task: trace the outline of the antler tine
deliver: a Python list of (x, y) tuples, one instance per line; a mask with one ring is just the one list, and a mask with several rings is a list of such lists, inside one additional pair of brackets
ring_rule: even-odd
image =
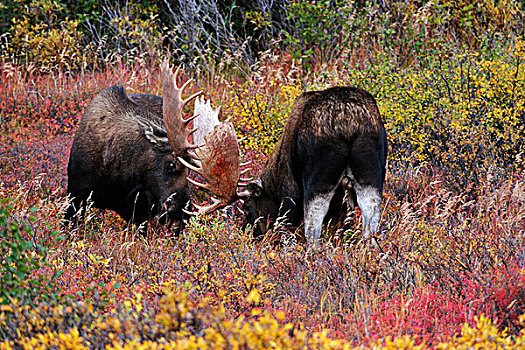
[(246, 199), (250, 197), (250, 192), (245, 190), (246, 191), (244, 191), (237, 193), (237, 197), (241, 200), (242, 200)]
[(201, 183), (192, 179), (188, 177), (187, 180), (191, 183), (198, 187), (205, 189), (208, 189), (209, 191), (209, 186), (206, 184)]
[(210, 213), (223, 207), (225, 207), (223, 206), (221, 201), (214, 198), (212, 198), (212, 202), (214, 202), (210, 205), (204, 206), (195, 205), (195, 206), (198, 210), (198, 215), (205, 215)]
[[(200, 162), (200, 158), (194, 153), (196, 152), (188, 152), (187, 155), (189, 157), (192, 159)], [(194, 149), (191, 150), (194, 151)]]
[[(177, 66), (176, 70), (174, 74), (174, 79), (175, 79), (179, 76), (178, 75), (180, 71), (180, 66)], [(165, 63), (166, 69), (170, 69), (169, 63), (168, 59), (165, 59), (163, 62), (164, 65)], [(175, 84), (176, 82), (176, 80), (175, 80)]]
[(241, 176), (245, 174), (251, 170), (251, 168), (247, 168), (245, 169), (240, 172), (240, 174)]
[[(195, 79), (191, 78), (189, 79), (184, 83), (183, 84), (180, 88), (181, 93), (187, 86), (188, 85)], [(176, 79), (176, 74), (175, 77)], [(178, 72), (178, 69), (177, 70)]]
[(191, 116), (184, 120), (184, 123), (188, 124), (190, 122), (200, 116), (200, 114), (196, 114), (192, 116)]
[(189, 124), (189, 120), (183, 118), (183, 110), (184, 106), (200, 95), (203, 91), (200, 91), (183, 100), (182, 97), (184, 90), (193, 80), (191, 78), (184, 82), (180, 88), (177, 85), (177, 78), (181, 68), (178, 66), (174, 74), (166, 57), (161, 64), (161, 76), (163, 87), (163, 117), (169, 142), (174, 154), (185, 155), (194, 147), (189, 143), (188, 139), (190, 135)]
[(178, 160), (185, 166), (191, 170), (192, 170), (200, 174), (202, 168), (198, 167), (195, 166), (185, 160), (181, 157), (177, 157)]
[(200, 90), (196, 93), (195, 93), (189, 97), (187, 98), (183, 101), (184, 105), (185, 105), (190, 102), (197, 97), (203, 94), (203, 92), (204, 91)]
[(189, 215), (205, 215), (210, 213), (223, 207), (221, 201), (212, 197), (211, 200), (212, 200), (212, 204), (204, 206), (194, 204), (194, 205), (197, 210), (196, 212), (191, 212), (183, 209), (184, 213), (188, 214)]

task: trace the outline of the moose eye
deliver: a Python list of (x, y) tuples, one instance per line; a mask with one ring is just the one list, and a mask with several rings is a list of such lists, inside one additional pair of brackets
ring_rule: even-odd
[(166, 164), (166, 172), (171, 175), (175, 173), (177, 169), (175, 163), (171, 161), (167, 161)]

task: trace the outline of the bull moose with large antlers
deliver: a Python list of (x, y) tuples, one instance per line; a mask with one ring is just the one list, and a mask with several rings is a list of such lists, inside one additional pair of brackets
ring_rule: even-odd
[[(331, 219), (340, 220), (341, 209), (350, 210), (357, 204), (362, 211), (364, 239), (377, 232), (380, 218), (387, 149), (386, 133), (374, 98), (364, 90), (353, 87), (336, 87), (322, 91), (305, 93), (296, 100), (282, 136), (262, 171), (254, 182), (242, 177), (240, 154), (236, 132), (231, 121), (219, 122), (219, 109), (212, 109), (210, 102), (197, 98), (193, 117), (183, 119), (182, 108), (200, 93), (195, 94), (184, 100), (181, 93), (191, 80), (187, 81), (181, 88), (176, 87), (177, 71), (174, 75), (165, 60), (161, 69), (164, 97), (140, 94), (128, 96), (123, 88), (114, 86), (103, 91), (90, 103), (82, 119), (73, 143), (68, 169), (68, 192), (73, 198), (65, 219), (74, 221), (79, 207), (91, 198), (95, 206), (114, 210), (127, 220), (134, 222), (144, 222), (157, 215), (170, 225), (175, 222), (178, 233), (183, 227), (183, 214), (190, 203), (187, 180), (217, 196), (209, 206), (196, 206), (199, 214), (207, 214), (242, 199), (247, 223), (252, 224), (256, 237), (271, 228), (278, 218), (291, 227), (298, 227), (303, 221), (306, 238), (313, 243), (319, 240), (323, 223)], [(202, 175), (206, 182), (202, 183), (187, 178), (188, 168)], [(238, 192), (237, 185), (246, 185), (246, 190)], [(193, 133), (193, 143), (188, 141)]]
[[(356, 202), (362, 212), (364, 232), (363, 238), (368, 239), (370, 235), (377, 232), (379, 226), (387, 149), (387, 136), (375, 99), (367, 92), (357, 87), (335, 87), (322, 91), (305, 93), (296, 100), (282, 135), (272, 154), (256, 180), (248, 183), (245, 191), (238, 192), (236, 188), (239, 181), (247, 181), (241, 177), (238, 145), (234, 128), (228, 121), (218, 125), (212, 133), (207, 137), (205, 145), (196, 150), (200, 165), (195, 166), (180, 157), (181, 162), (204, 177), (207, 183), (192, 182), (216, 194), (218, 198), (209, 206), (197, 207), (200, 214), (206, 214), (232, 203), (238, 199), (244, 200), (243, 210), (246, 215), (246, 222), (252, 224), (256, 237), (271, 228), (278, 218), (291, 227), (298, 227), (303, 221), (306, 238), (312, 243), (319, 240), (323, 223), (331, 219), (341, 220), (341, 210), (353, 210)], [(217, 113), (212, 107), (201, 108), (198, 100), (200, 117), (195, 120), (204, 125), (218, 124)]]
[(195, 94), (186, 99), (182, 98), (183, 89), (192, 81), (189, 79), (180, 89), (176, 82), (178, 70), (174, 74), (165, 60), (161, 68), (161, 75), (164, 94), (162, 98), (153, 95), (139, 94), (128, 95), (122, 87), (112, 86), (104, 90), (94, 98), (88, 106), (81, 120), (72, 145), (68, 167), (68, 186), (67, 191), (71, 198), (71, 202), (65, 217), (66, 221), (76, 223), (78, 210), (90, 200), (95, 207), (114, 210), (125, 220), (136, 223), (142, 223), (157, 217), (161, 223), (174, 224), (176, 234), (183, 228), (183, 209), (188, 205), (190, 199), (187, 179), (188, 169), (176, 158), (189, 159), (193, 145), (188, 141), (192, 132), (190, 119), (183, 119), (183, 107), (201, 93)]

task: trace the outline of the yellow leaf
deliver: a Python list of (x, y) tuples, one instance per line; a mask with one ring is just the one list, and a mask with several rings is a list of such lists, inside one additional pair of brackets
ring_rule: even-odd
[(260, 303), (261, 298), (259, 292), (255, 287), (249, 294), (246, 299), (247, 302), (252, 302), (250, 303), (256, 304)]
[(6, 311), (13, 312), (13, 308), (9, 305), (0, 305), (0, 311), (4, 312)]

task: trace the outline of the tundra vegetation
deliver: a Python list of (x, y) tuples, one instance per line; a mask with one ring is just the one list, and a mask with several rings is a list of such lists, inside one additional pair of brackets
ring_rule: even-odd
[[(118, 349), (163, 348), (298, 348), (345, 349), (352, 348), (402, 349), (448, 348), (525, 348), (525, 58), (525, 11), (522, 0), (414, 1), (235, 1), (117, 2), (50, 0), (7, 0), (0, 3), (0, 348), (95, 348)], [(237, 207), (190, 219), (180, 237), (173, 237), (164, 225), (150, 225), (145, 237), (113, 212), (88, 209), (77, 226), (65, 232), (61, 225), (66, 209), (66, 166), (74, 134), (87, 104), (104, 88), (119, 83), (129, 92), (161, 95), (160, 63), (168, 51), (172, 64), (181, 65), (198, 82), (188, 94), (202, 89), (215, 106), (222, 105), (223, 116), (231, 116), (238, 135), (247, 137), (240, 143), (243, 160), (252, 160), (252, 173), (257, 174), (278, 141), (294, 100), (300, 93), (338, 85), (359, 86), (374, 95), (390, 138), (380, 231), (375, 246), (360, 244), (360, 212), (355, 212), (355, 227), (345, 232), (324, 231), (319, 249), (306, 255), (306, 246), (290, 231), (255, 242), (241, 229)], [(202, 203), (206, 195), (193, 189), (191, 195)]]

